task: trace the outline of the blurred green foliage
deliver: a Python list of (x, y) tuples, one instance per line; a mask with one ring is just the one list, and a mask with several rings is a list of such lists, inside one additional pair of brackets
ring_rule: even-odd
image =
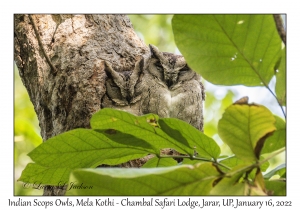
[(14, 95), (14, 153), (15, 175), (15, 180), (14, 187), (15, 185), (14, 194), (17, 195), (41, 195), (43, 190), (35, 190), (30, 186), (23, 187), (23, 183), (15, 181), (20, 177), (22, 171), (29, 162), (32, 162), (30, 158), (27, 155), (29, 152), (42, 143), (42, 139), (40, 135), (40, 129), (39, 129), (37, 117), (32, 104), (30, 100), (27, 92), (20, 78), (17, 67), (15, 65), (14, 72), (14, 80), (15, 84)]
[(173, 37), (171, 22), (173, 15), (128, 15), (138, 36), (144, 41), (146, 45), (152, 44), (156, 46), (160, 49), (160, 51), (168, 52), (172, 52), (174, 53), (177, 48), (176, 47), (174, 40), (174, 35)]

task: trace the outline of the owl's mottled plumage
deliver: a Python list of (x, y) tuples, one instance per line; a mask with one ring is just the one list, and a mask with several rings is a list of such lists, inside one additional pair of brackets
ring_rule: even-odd
[(106, 66), (105, 70), (108, 78), (106, 81), (106, 94), (102, 100), (102, 108), (108, 107), (111, 108), (115, 108), (121, 110), (127, 111), (133, 114), (140, 115), (141, 113), (137, 102), (141, 99), (141, 95), (135, 94), (135, 87), (142, 71), (144, 63), (144, 59), (143, 58), (136, 62), (133, 71), (116, 72), (108, 62), (105, 62)]
[(102, 100), (102, 107), (109, 107), (127, 111), (133, 114), (138, 115), (153, 113), (158, 115), (163, 118), (178, 118), (192, 125), (203, 132), (203, 102), (205, 99), (205, 93), (203, 84), (201, 82), (201, 77), (188, 66), (183, 56), (165, 52), (160, 52), (157, 47), (150, 45), (151, 56), (146, 59), (142, 58), (136, 64), (133, 71), (116, 72), (109, 63), (106, 63), (106, 72), (108, 78), (106, 82), (106, 94)]
[(136, 87), (136, 92), (142, 94), (142, 113), (153, 113), (158, 115), (163, 118), (168, 117), (180, 119), (192, 125), (203, 132), (203, 102), (205, 97), (204, 87), (200, 80), (202, 78), (188, 66), (183, 56), (165, 52), (160, 52), (157, 47), (150, 45), (151, 55), (148, 61), (142, 78)]

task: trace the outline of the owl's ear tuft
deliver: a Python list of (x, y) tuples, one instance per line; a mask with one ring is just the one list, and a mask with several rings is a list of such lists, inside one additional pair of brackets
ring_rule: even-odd
[(161, 53), (157, 47), (153, 45), (149, 44), (150, 51), (151, 53), (151, 57), (153, 57), (159, 59), (160, 59), (161, 55)]

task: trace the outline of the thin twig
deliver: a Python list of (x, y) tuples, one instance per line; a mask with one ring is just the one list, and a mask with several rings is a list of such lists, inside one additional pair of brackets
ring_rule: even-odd
[(28, 14), (30, 15), (28, 15), (31, 22), (32, 23), (35, 34), (41, 49), (47, 62), (50, 66), (50, 67), (52, 70), (51, 74), (56, 75), (57, 71), (56, 67), (54, 66), (50, 60), (50, 59), (47, 54), (42, 43), (40, 36), (39, 36), (37, 28), (32, 16), (33, 15)]
[(197, 157), (193, 157), (180, 155), (167, 155), (165, 156), (159, 156), (159, 158), (188, 158), (192, 160), (198, 160), (206, 162), (211, 162), (223, 167), (230, 170), (230, 169), (232, 169), (227, 166), (221, 163), (217, 162), (214, 160)]
[(282, 105), (280, 103), (278, 99), (271, 89), (270, 89), (268, 85), (264, 84), (265, 86), (275, 98), (279, 106), (280, 107), (285, 118), (286, 120), (286, 115)]
[(252, 169), (261, 165), (284, 151), (285, 151), (286, 148), (284, 147), (279, 150), (273, 153), (269, 156), (263, 160), (253, 164), (237, 170), (232, 172), (230, 172), (224, 175), (227, 177), (227, 176), (231, 176), (237, 173), (249, 170), (250, 169)]

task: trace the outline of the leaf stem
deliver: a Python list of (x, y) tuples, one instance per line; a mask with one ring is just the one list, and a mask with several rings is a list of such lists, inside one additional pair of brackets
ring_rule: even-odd
[(192, 160), (200, 160), (206, 162), (211, 162), (223, 167), (230, 170), (230, 169), (232, 169), (227, 166), (214, 160), (210, 159), (203, 158), (197, 157), (186, 156), (180, 155), (166, 155), (164, 156), (159, 156), (159, 158), (188, 158)]
[(250, 169), (252, 169), (259, 166), (276, 156), (281, 153), (285, 151), (285, 147), (284, 147), (279, 150), (273, 153), (269, 156), (263, 160), (255, 163), (251, 165), (245, 167), (232, 172), (230, 172), (224, 175), (227, 176), (231, 176), (235, 175), (235, 174), (240, 172), (247, 171)]
[(279, 154), (285, 151), (286, 149), (286, 147), (284, 147), (280, 149), (273, 153), (269, 156), (263, 160), (257, 163), (258, 164), (260, 165), (266, 162)]

